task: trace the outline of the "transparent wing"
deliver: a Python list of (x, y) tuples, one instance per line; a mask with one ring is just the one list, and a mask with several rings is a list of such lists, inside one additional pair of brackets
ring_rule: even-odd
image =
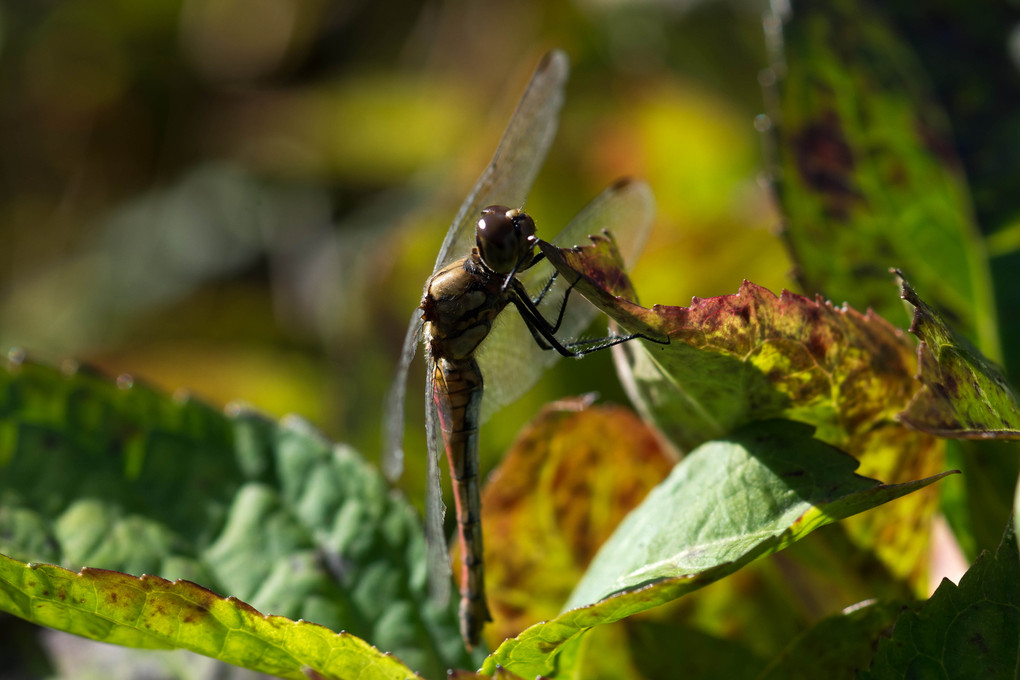
[(439, 463), (442, 456), (443, 444), (438, 425), (438, 416), (434, 393), (434, 371), (431, 359), (427, 368), (425, 403), (426, 413), (427, 456), (427, 470), (425, 502), (425, 533), (428, 582), (431, 597), (437, 603), (444, 605), (449, 601), (450, 593), (451, 568), (444, 524), (446, 508), (442, 496)]
[(475, 224), (483, 208), (493, 204), (522, 208), (555, 135), (564, 98), (564, 88), (570, 68), (566, 54), (554, 49), (543, 57), (529, 83), (505, 131), (491, 162), (478, 179), (455, 217), (439, 252), (434, 272), (454, 259), (467, 255), (475, 242)]
[[(495, 326), (476, 352), (476, 357), (485, 380), (481, 419), (484, 423), (492, 413), (521, 396), (559, 356), (555, 351), (543, 351), (538, 347), (520, 316), (514, 309), (508, 308), (498, 316)], [(613, 234), (628, 270), (633, 266), (644, 246), (654, 218), (654, 198), (648, 185), (644, 181), (627, 179), (618, 182), (605, 190), (583, 209), (551, 242), (560, 247), (589, 244), (588, 235), (601, 233), (604, 228)], [(556, 335), (563, 341), (573, 340), (589, 326), (598, 311), (578, 294), (571, 294), (561, 327)], [(532, 297), (539, 293), (552, 274), (554, 268), (543, 260), (519, 277)], [(555, 321), (567, 285), (558, 279), (539, 307), (548, 321)]]
[(420, 343), (423, 324), (421, 308), (417, 308), (412, 315), (402, 348), (397, 370), (386, 399), (381, 464), (384, 475), (392, 482), (398, 480), (403, 470), (404, 409), (406, 401), (407, 378), (410, 366)]
[[(567, 56), (562, 51), (553, 50), (543, 57), (510, 120), (492, 160), (475, 184), (457, 213), (440, 249), (434, 272), (453, 259), (467, 255), (475, 242), (474, 227), (483, 207), (497, 203), (513, 207), (522, 207), (555, 135), (569, 69)], [(404, 408), (408, 370), (420, 339), (421, 323), (421, 310), (416, 310), (410, 321), (397, 370), (386, 403), (382, 460), (383, 471), (391, 481), (398, 479), (403, 469)]]

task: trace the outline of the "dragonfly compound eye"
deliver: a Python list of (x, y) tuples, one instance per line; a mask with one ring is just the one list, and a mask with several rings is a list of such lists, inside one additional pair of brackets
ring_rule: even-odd
[(502, 274), (510, 273), (533, 247), (535, 239), (535, 226), (531, 217), (517, 209), (511, 209), (504, 206), (491, 206), (484, 209), (476, 227), (476, 243), (483, 261), (492, 271)]

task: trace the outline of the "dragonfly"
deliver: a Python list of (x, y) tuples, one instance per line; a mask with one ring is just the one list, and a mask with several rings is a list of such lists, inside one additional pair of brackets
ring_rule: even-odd
[[(388, 419), (384, 433), (383, 469), (392, 480), (399, 476), (403, 465), (404, 408), (408, 372), (419, 345), (425, 346), (427, 470), (425, 528), (430, 589), (433, 599), (448, 602), (451, 571), (443, 526), (445, 514), (440, 483), (439, 460), (445, 450), (451, 474), (461, 552), (460, 631), (468, 648), (478, 645), (483, 626), (491, 617), (485, 597), (478, 460), (479, 427), (496, 409), (519, 398), (558, 356), (579, 357), (643, 335), (616, 335), (598, 339), (563, 342), (557, 338), (574, 338), (588, 327), (598, 311), (577, 295), (570, 297), (570, 287), (535, 248), (540, 243), (533, 218), (521, 209), (555, 135), (569, 69), (566, 55), (556, 49), (542, 58), (511, 119), (492, 159), (462, 204), (443, 242), (418, 308), (412, 314), (394, 381), (387, 400)], [(647, 184), (637, 180), (622, 180), (603, 192), (578, 214), (552, 242), (569, 245), (611, 228), (626, 266), (632, 266), (650, 229), (655, 204)], [(500, 313), (511, 306), (517, 313)]]

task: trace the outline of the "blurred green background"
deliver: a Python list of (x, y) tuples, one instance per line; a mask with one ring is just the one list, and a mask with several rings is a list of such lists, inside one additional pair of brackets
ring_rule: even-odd
[[(71, 0), (0, 4), (0, 347), (18, 346), (40, 359), (89, 361), (114, 376), (126, 373), (171, 391), (186, 389), (219, 406), (237, 398), (277, 416), (297, 412), (337, 440), (352, 443), (371, 460), (377, 460), (384, 401), (408, 318), (418, 302), (441, 241), (461, 201), (487, 162), (536, 62), (552, 46), (566, 49), (573, 67), (559, 134), (527, 207), (543, 234), (554, 234), (590, 199), (622, 174), (646, 177), (658, 197), (658, 216), (651, 240), (633, 275), (643, 303), (688, 305), (691, 297), (734, 293), (744, 277), (778, 292), (787, 282), (788, 262), (773, 232), (778, 222), (761, 175), (761, 143), (752, 123), (763, 106), (757, 75), (767, 62), (761, 25), (764, 2), (386, 2), (329, 2), (325, 0)], [(546, 401), (590, 391), (624, 402), (607, 352), (578, 362), (560, 362), (530, 394), (494, 418), (482, 431), (483, 470), (491, 469), (518, 430)], [(419, 504), (423, 477), (422, 368), (411, 373), (405, 490)]]

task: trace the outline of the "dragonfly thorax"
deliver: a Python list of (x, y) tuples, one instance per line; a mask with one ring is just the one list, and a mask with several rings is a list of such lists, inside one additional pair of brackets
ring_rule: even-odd
[(476, 227), (476, 244), (484, 264), (493, 271), (499, 274), (512, 274), (527, 268), (534, 256), (534, 249), (537, 243), (536, 228), (533, 219), (527, 214), (518, 209), (513, 209), (503, 206), (494, 205), (484, 209)]
[(457, 260), (435, 274), (428, 282), (421, 306), (425, 323), (424, 336), (433, 357), (460, 360), (469, 358), (490, 330), (495, 318), (509, 302), (511, 295), (502, 289), (503, 276), (488, 269), (477, 252), (473, 252), (470, 256)]

